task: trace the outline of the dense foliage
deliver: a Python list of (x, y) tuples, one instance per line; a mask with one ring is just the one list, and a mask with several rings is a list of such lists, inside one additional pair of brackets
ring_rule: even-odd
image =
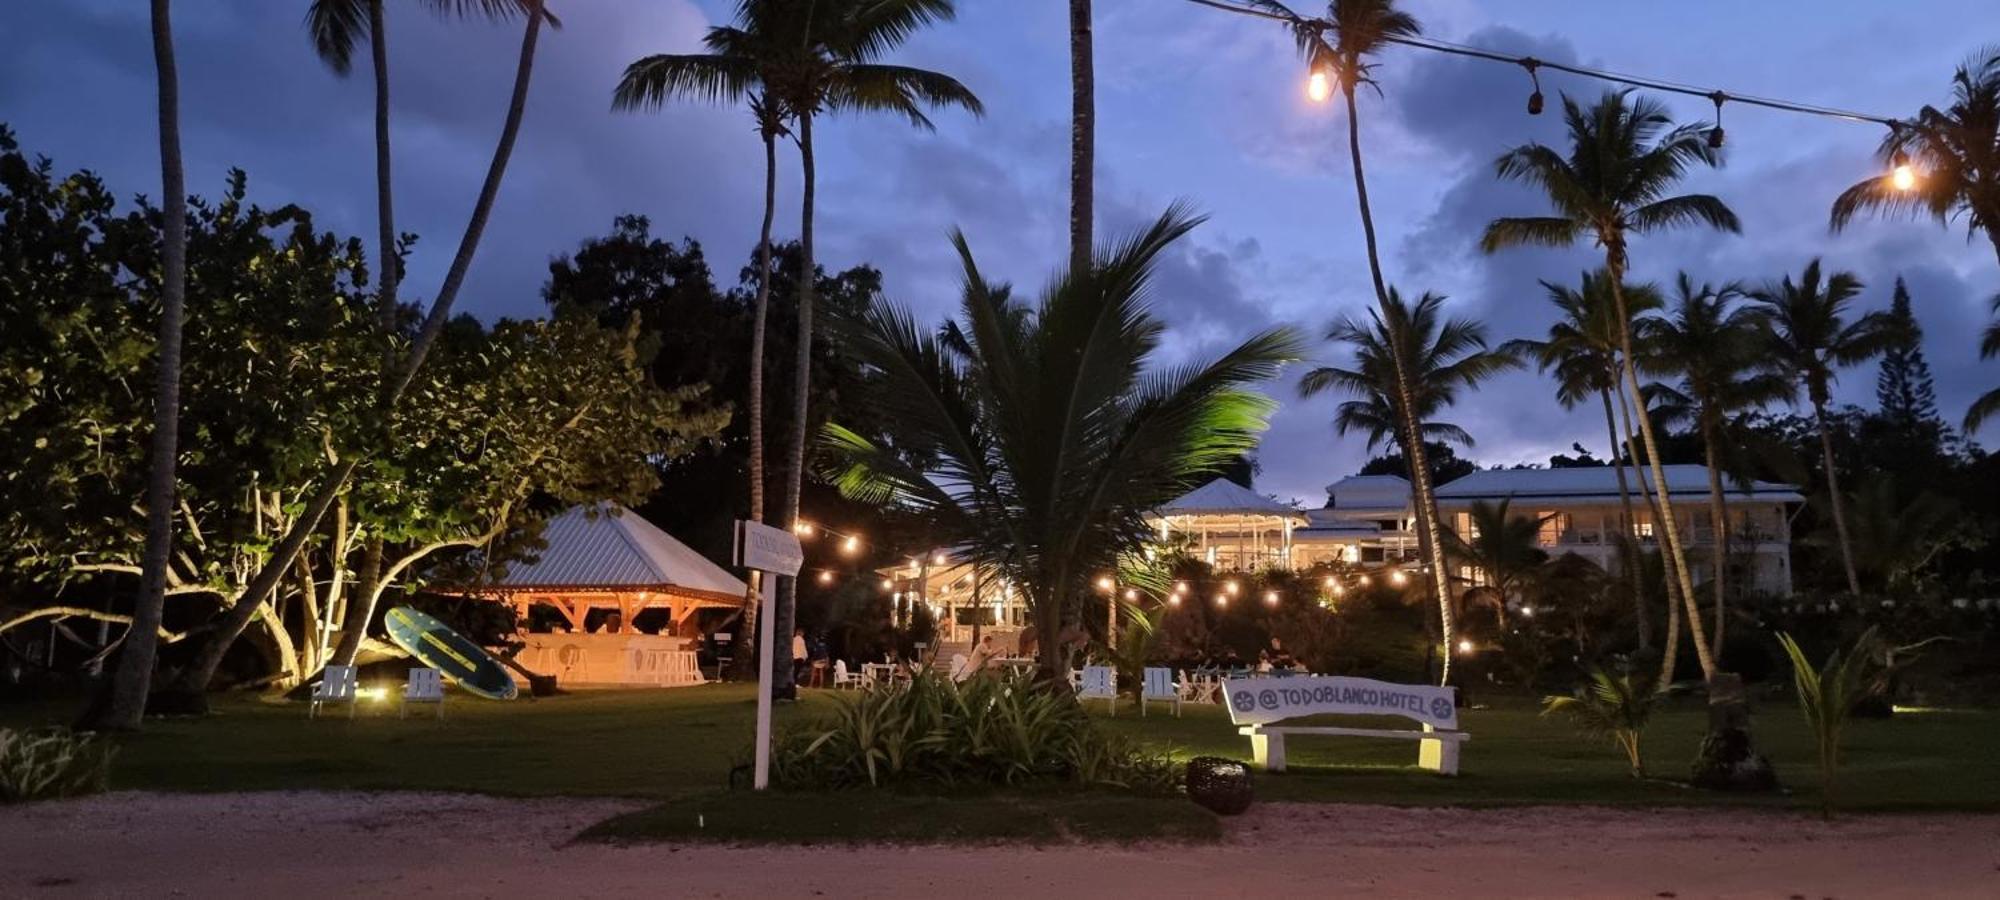
[(111, 763), (116, 751), (109, 743), (95, 736), (72, 733), (65, 729), (19, 730), (0, 728), (0, 805), (75, 796), (100, 792), (106, 789)]

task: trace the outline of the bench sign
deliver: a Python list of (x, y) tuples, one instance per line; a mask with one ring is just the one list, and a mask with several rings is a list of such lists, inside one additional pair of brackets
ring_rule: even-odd
[(797, 536), (791, 532), (752, 521), (739, 520), (736, 524), (735, 544), (736, 562), (743, 567), (786, 576), (796, 576), (803, 564), (804, 554)]
[(1232, 723), (1239, 725), (1262, 725), (1315, 714), (1384, 715), (1401, 716), (1443, 730), (1457, 730), (1455, 688), (1423, 685), (1404, 685), (1362, 678), (1334, 676), (1301, 676), (1229, 679), (1224, 682), (1224, 692)]

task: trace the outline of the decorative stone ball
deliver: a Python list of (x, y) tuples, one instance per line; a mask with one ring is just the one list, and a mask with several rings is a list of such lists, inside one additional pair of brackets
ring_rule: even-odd
[(1252, 779), (1248, 766), (1241, 761), (1219, 757), (1205, 756), (1191, 759), (1187, 764), (1186, 775), (1187, 794), (1194, 802), (1220, 815), (1235, 815), (1247, 810), (1253, 799)]

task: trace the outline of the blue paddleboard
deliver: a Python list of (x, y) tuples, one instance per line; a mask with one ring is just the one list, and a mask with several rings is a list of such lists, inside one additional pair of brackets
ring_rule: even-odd
[(501, 700), (512, 699), (517, 695), (517, 684), (501, 663), (479, 646), (431, 616), (407, 606), (392, 608), (386, 615), (385, 623), (392, 641), (425, 665), (439, 669), (444, 677), (471, 693), (491, 699)]

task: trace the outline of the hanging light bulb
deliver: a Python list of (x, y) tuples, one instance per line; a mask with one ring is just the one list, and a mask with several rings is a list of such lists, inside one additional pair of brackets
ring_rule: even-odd
[(1897, 190), (1906, 192), (1914, 188), (1917, 180), (1915, 171), (1910, 162), (1907, 154), (1900, 148), (1892, 153), (1891, 162), (1890, 183)]
[(834, 579), (833, 573), (829, 571), (821, 571), (818, 576), (819, 583), (823, 585), (831, 584)]
[(1400, 570), (1396, 570), (1391, 575), (1391, 581), (1393, 585), (1400, 586), (1404, 585), (1407, 579), (1405, 573)]
[(1225, 588), (1226, 592), (1231, 595), (1238, 593), (1239, 589), (1239, 583), (1232, 579), (1226, 583)]
[(1336, 579), (1330, 576), (1323, 579), (1323, 587), (1330, 590), (1337, 588), (1338, 583)]
[(888, 578), (884, 578), (881, 582), (882, 589), (889, 590), (893, 588), (893, 581)]
[(1216, 606), (1221, 607), (1226, 607), (1228, 604), (1228, 598), (1226, 594), (1218, 594), (1215, 599)]
[(1363, 586), (1368, 586), (1370, 583), (1370, 576), (1363, 574), (1358, 577), (1358, 583)]
[(795, 534), (804, 537), (811, 537), (814, 533), (814, 528), (811, 523), (804, 521), (800, 521), (794, 524)]
[(1473, 643), (1469, 640), (1460, 640), (1457, 646), (1458, 651), (1462, 654), (1468, 654), (1472, 652), (1474, 648)]
[(1177, 607), (1182, 603), (1182, 595), (1178, 592), (1169, 596), (1168, 601), (1170, 604)]
[(1712, 149), (1719, 149), (1724, 146), (1725, 134), (1722, 124), (1722, 107), (1728, 96), (1719, 90), (1709, 95), (1715, 106), (1716, 112), (1715, 124), (1709, 131), (1707, 135), (1707, 144)]
[(1175, 583), (1174, 592), (1177, 595), (1181, 595), (1188, 592), (1188, 583), (1185, 581), (1179, 581)]
[(857, 537), (849, 535), (844, 541), (842, 547), (844, 553), (851, 555), (858, 551), (860, 545)]
[(1333, 90), (1333, 78), (1330, 72), (1321, 66), (1315, 66), (1309, 74), (1306, 87), (1307, 95), (1310, 100), (1315, 103), (1324, 103), (1330, 98)]
[(1267, 605), (1276, 606), (1279, 602), (1280, 597), (1277, 591), (1268, 591), (1265, 596), (1265, 601)]
[(1539, 84), (1537, 70), (1540, 63), (1535, 59), (1530, 57), (1523, 60), (1522, 64), (1530, 76), (1533, 90), (1527, 102), (1527, 111), (1529, 115), (1540, 115), (1543, 111), (1545, 104), (1545, 99)]
[(1136, 601), (1138, 598), (1138, 592), (1134, 589), (1127, 589), (1124, 595), (1126, 600), (1131, 601)]
[(1113, 579), (1108, 576), (1102, 576), (1096, 582), (1098, 589), (1108, 592), (1115, 587)]

